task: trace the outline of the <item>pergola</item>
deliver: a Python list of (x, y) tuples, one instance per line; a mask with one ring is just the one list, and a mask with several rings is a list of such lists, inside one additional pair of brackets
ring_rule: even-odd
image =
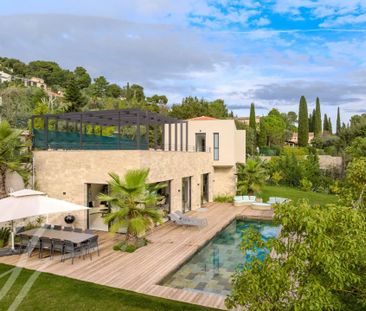
[[(118, 143), (115, 149), (124, 149), (121, 145), (121, 128), (128, 126), (132, 126), (136, 128), (135, 132), (136, 142), (136, 149), (140, 149), (141, 145), (141, 126), (145, 127), (147, 134), (151, 128), (153, 129), (153, 143), (154, 149), (160, 148), (165, 150), (174, 151), (188, 151), (188, 121), (181, 120), (149, 111), (145, 111), (138, 109), (118, 109), (114, 110), (104, 110), (80, 112), (73, 112), (57, 114), (50, 114), (34, 115), (31, 117), (32, 127), (32, 132), (34, 133), (36, 119), (42, 119), (44, 126), (43, 132), (46, 149), (48, 145), (48, 138), (50, 131), (49, 125), (51, 120), (56, 133), (59, 129), (59, 121), (66, 121), (66, 133), (71, 127), (80, 133), (80, 149), (83, 149), (83, 135), (87, 133), (87, 126), (92, 126), (92, 131), (94, 136), (94, 126), (100, 126), (100, 135), (102, 135), (102, 128), (112, 126), (117, 128), (116, 132), (118, 139)], [(158, 147), (158, 128), (161, 127), (162, 140), (162, 145)], [(172, 146), (172, 129), (174, 126), (174, 146)], [(149, 147), (149, 135), (148, 134), (144, 137)], [(167, 146), (163, 146), (167, 136)], [(180, 137), (180, 144), (178, 147), (178, 134)]]

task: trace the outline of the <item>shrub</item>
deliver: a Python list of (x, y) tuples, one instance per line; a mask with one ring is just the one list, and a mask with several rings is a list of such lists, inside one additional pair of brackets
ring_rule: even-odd
[(310, 191), (312, 190), (312, 186), (313, 186), (312, 182), (307, 179), (308, 178), (304, 178), (300, 180), (300, 189), (304, 191)]
[(277, 171), (276, 172), (275, 171), (271, 177), (272, 182), (277, 185), (281, 182), (282, 179), (283, 181), (283, 176), (281, 172)]
[(294, 154), (296, 156), (304, 156), (309, 154), (308, 149), (309, 148), (303, 147), (293, 147), (285, 146), (282, 151), (282, 154), (285, 155), (290, 155)]
[(260, 153), (261, 155), (270, 156), (278, 156), (280, 154), (280, 150), (282, 150), (278, 147), (271, 147), (273, 148), (267, 147), (260, 147)]
[(147, 239), (143, 238), (142, 239), (138, 239), (133, 245), (133, 243), (129, 243), (125, 241), (121, 241), (117, 243), (113, 246), (113, 250), (118, 251), (126, 252), (131, 253), (135, 251), (137, 249), (141, 247), (146, 246), (149, 242)]
[(219, 195), (214, 198), (214, 202), (223, 203), (232, 203), (234, 199), (233, 196), (227, 195)]
[(132, 244), (128, 244), (127, 246), (126, 244), (125, 252), (131, 253), (135, 251), (137, 248), (138, 247)]
[(330, 193), (335, 194), (340, 194), (342, 190), (342, 187), (340, 182), (338, 181), (334, 181), (336, 182), (332, 182), (334, 183), (330, 185), (329, 189)]
[(1, 248), (7, 245), (8, 243), (9, 238), (11, 233), (10, 229), (6, 227), (2, 227), (1, 229), (0, 227), (0, 248)]

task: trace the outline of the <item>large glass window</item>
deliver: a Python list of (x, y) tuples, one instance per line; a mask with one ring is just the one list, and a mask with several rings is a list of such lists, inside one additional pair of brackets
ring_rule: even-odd
[(219, 133), (213, 133), (213, 153), (214, 159), (215, 161), (219, 160)]

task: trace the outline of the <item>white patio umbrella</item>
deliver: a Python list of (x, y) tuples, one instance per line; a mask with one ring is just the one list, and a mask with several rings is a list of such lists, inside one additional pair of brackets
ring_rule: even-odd
[(45, 193), (28, 189), (22, 190), (10, 193), (8, 197), (0, 200), (0, 223), (11, 221), (12, 223), (12, 236), (11, 234), (12, 249), (14, 249), (14, 234), (13, 221), (19, 219), (42, 215), (70, 212), (89, 209), (88, 207), (57, 199), (48, 197)]

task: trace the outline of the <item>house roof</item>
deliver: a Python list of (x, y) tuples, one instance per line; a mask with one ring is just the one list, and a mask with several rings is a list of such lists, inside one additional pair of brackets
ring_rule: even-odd
[(201, 117), (197, 117), (189, 119), (190, 120), (217, 120), (219, 119), (207, 116), (199, 116)]

